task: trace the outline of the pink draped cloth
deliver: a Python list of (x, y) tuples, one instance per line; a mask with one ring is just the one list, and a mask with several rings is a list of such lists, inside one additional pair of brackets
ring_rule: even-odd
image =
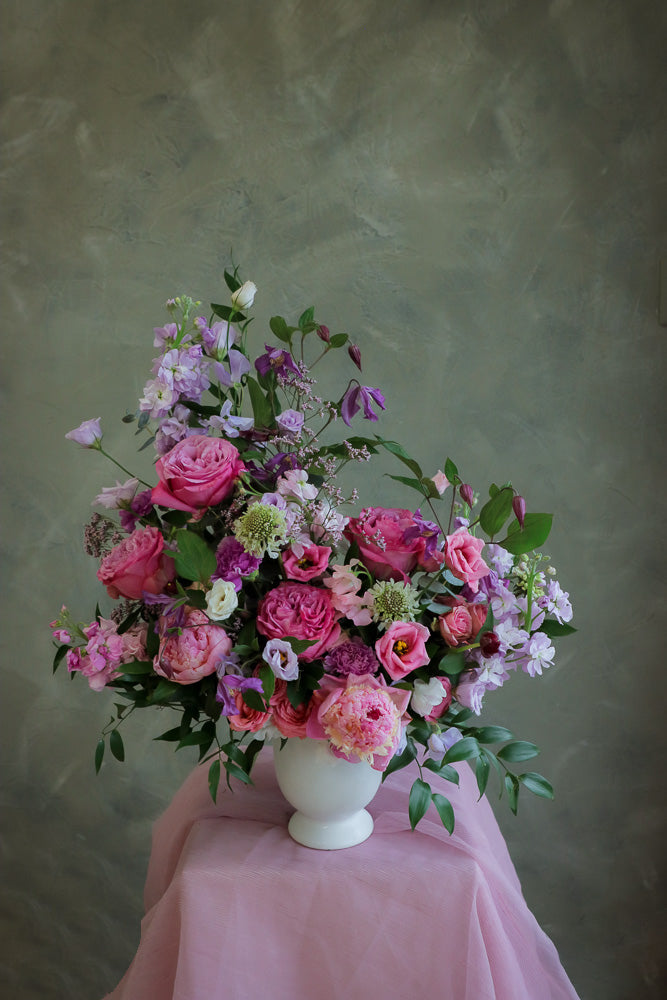
[(410, 768), (390, 776), (369, 807), (376, 824), (371, 838), (360, 846), (331, 852), (315, 851), (296, 844), (286, 832), (291, 809), (276, 786), (271, 753), (264, 751), (256, 763), (252, 789), (235, 784), (233, 794), (221, 783), (217, 806), (209, 798), (206, 767), (194, 770), (154, 828), (139, 949), (127, 973), (107, 1000), (374, 1000), (394, 1000), (423, 996), (447, 1000), (578, 1000), (553, 945), (528, 909), (502, 835), (486, 799), (478, 803), (475, 779), (467, 765), (460, 765), (460, 788), (429, 775), (429, 782), (449, 797), (456, 811), (456, 830), (450, 838), (432, 808), (413, 833), (407, 818), (407, 795), (416, 773)]

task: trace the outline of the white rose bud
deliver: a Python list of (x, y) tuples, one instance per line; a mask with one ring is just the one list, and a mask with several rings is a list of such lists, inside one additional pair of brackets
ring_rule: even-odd
[(251, 281), (245, 281), (231, 296), (231, 301), (233, 308), (239, 311), (243, 311), (251, 307), (254, 301), (255, 296), (257, 292), (257, 286)]
[(207, 592), (206, 596), (207, 614), (210, 619), (218, 621), (227, 619), (238, 606), (238, 597), (233, 583), (219, 579), (214, 582), (211, 589)]

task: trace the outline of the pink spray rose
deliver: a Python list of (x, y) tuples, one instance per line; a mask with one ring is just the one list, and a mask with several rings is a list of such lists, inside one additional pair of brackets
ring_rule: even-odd
[(259, 603), (256, 622), (257, 631), (268, 638), (286, 638), (291, 636), (297, 639), (318, 640), (304, 652), (299, 655), (300, 659), (307, 662), (317, 659), (324, 652), (332, 647), (340, 636), (340, 627), (336, 620), (337, 615), (328, 590), (300, 582), (285, 581), (267, 593)]
[(247, 705), (243, 698), (242, 692), (236, 691), (234, 695), (237, 709), (236, 713), (228, 716), (228, 722), (231, 729), (235, 731), (256, 732), (260, 730), (270, 721), (272, 717), (270, 712), (264, 712), (254, 709)]
[(403, 679), (407, 674), (429, 662), (429, 656), (424, 645), (430, 634), (429, 629), (421, 624), (413, 622), (394, 622), (375, 644), (376, 655), (392, 679), (397, 681)]
[(236, 482), (245, 469), (238, 451), (229, 441), (200, 434), (195, 434), (180, 441), (162, 458), (155, 464), (160, 483), (152, 489), (152, 503), (196, 514), (203, 509), (217, 504), (230, 495)]
[(293, 707), (287, 695), (287, 683), (283, 680), (276, 680), (274, 693), (270, 700), (273, 723), (284, 738), (294, 737), (305, 738), (307, 734), (306, 729), (307, 720), (311, 709), (311, 702), (304, 702), (297, 707)]
[(205, 612), (197, 609), (188, 609), (185, 614), (185, 620), (179, 631), (168, 633), (161, 639), (159, 650), (154, 660), (154, 669), (157, 674), (173, 682), (183, 684), (191, 684), (216, 671), (217, 664), (231, 652), (232, 642), (223, 627), (211, 624)]
[(419, 536), (409, 542), (404, 541), (405, 532), (414, 526), (413, 514), (408, 510), (402, 509), (374, 507), (364, 509), (359, 518), (351, 518), (344, 532), (345, 536), (349, 541), (357, 544), (361, 561), (379, 580), (392, 579), (405, 581), (409, 573), (424, 560), (425, 540)]
[(465, 527), (460, 527), (453, 534), (446, 537), (444, 549), (445, 563), (453, 575), (468, 585), (474, 594), (478, 589), (478, 581), (489, 573), (490, 569), (481, 557), (481, 551), (484, 546), (484, 540), (471, 535)]
[(313, 544), (302, 546), (304, 552), (298, 557), (291, 548), (283, 553), (282, 560), (286, 576), (290, 579), (306, 582), (323, 574), (327, 568), (332, 549), (327, 546), (321, 546)]
[(144, 591), (154, 594), (163, 592), (167, 584), (175, 578), (175, 569), (173, 560), (164, 550), (164, 538), (156, 527), (150, 526), (143, 529), (139, 528), (112, 549), (102, 560), (97, 573), (98, 578), (106, 587), (108, 594), (115, 599), (121, 596), (132, 599), (140, 599)]
[(452, 609), (438, 617), (438, 623), (440, 634), (449, 647), (455, 647), (471, 641), (478, 633), (484, 624), (487, 616), (488, 605), (480, 603), (469, 603), (460, 597), (446, 598), (446, 602)]

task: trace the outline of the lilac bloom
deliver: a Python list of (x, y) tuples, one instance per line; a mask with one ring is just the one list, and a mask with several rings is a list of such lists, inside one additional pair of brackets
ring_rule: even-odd
[(297, 680), (299, 673), (298, 658), (288, 641), (276, 638), (268, 641), (262, 653), (262, 659), (268, 664), (275, 676), (286, 681)]
[(83, 422), (75, 429), (69, 432), (65, 436), (66, 439), (71, 440), (85, 448), (98, 448), (103, 435), (101, 427), (101, 418), (93, 418)]
[(266, 353), (257, 358), (255, 362), (255, 367), (260, 375), (266, 375), (271, 371), (280, 374), (287, 370), (291, 371), (298, 374), (298, 370), (290, 353), (284, 349), (272, 347), (271, 345), (265, 344)]
[(385, 400), (383, 395), (379, 390), (368, 386), (364, 386), (354, 383), (347, 390), (341, 403), (341, 414), (343, 421), (351, 427), (351, 421), (362, 405), (365, 418), (376, 422), (378, 418), (372, 407), (372, 402), (376, 403), (381, 409), (385, 410)]
[(235, 693), (250, 690), (254, 690), (262, 695), (263, 689), (261, 678), (246, 678), (240, 675), (230, 675), (219, 676), (218, 685), (216, 693), (216, 701), (222, 704), (222, 714), (228, 716), (237, 714), (237, 708), (235, 698)]
[[(514, 564), (514, 556), (499, 544), (487, 543), (485, 550), (485, 560), (500, 576), (504, 577), (508, 576), (512, 569)], [(480, 579), (480, 587), (482, 582)]]
[(573, 616), (572, 606), (569, 600), (569, 593), (563, 591), (558, 581), (553, 580), (549, 582), (546, 597), (546, 610), (554, 616), (558, 622), (563, 623), (569, 622)]
[(201, 345), (196, 344), (183, 349), (171, 349), (161, 358), (156, 360), (153, 371), (163, 383), (181, 396), (191, 399), (199, 399), (204, 391), (209, 388), (210, 382), (205, 370)]

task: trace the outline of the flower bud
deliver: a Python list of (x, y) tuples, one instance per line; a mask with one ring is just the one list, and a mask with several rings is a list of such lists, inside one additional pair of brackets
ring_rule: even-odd
[(357, 345), (351, 344), (348, 348), (348, 353), (350, 357), (360, 371), (362, 370), (361, 361), (361, 355), (359, 347)]
[(472, 507), (474, 504), (474, 498), (473, 491), (471, 485), (467, 484), (462, 484), (459, 489), (460, 496), (469, 507)]
[(497, 653), (500, 647), (500, 640), (497, 634), (492, 631), (487, 631), (482, 633), (479, 639), (480, 645), (480, 651), (485, 658), (489, 658)]
[(251, 307), (254, 301), (257, 290), (256, 285), (251, 281), (245, 281), (231, 296), (231, 304), (235, 310), (242, 311)]
[(526, 510), (526, 503), (524, 498), (519, 495), (514, 495), (512, 502), (512, 507), (513, 511), (521, 529), (523, 530)]
[(319, 338), (323, 341), (328, 344), (330, 341), (330, 331), (326, 325), (321, 325), (317, 327), (316, 332)]

